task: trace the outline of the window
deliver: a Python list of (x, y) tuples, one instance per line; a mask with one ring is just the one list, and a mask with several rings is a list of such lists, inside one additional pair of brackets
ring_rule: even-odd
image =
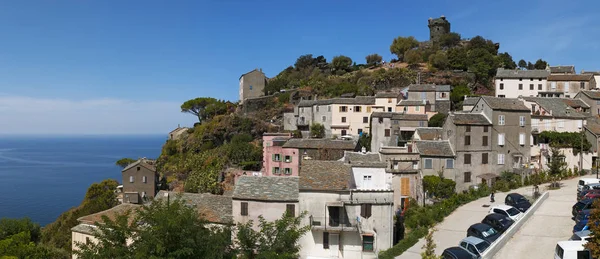
[(505, 89), (504, 88), (504, 84), (502, 83), (500, 83), (499, 88), (501, 90)]
[(504, 137), (505, 137), (504, 133), (499, 133), (498, 136), (498, 144), (499, 146), (503, 146), (505, 145), (505, 141)]
[(522, 81), (522, 78), (519, 78), (519, 81)]
[(564, 128), (564, 121), (563, 120), (559, 120), (558, 123), (558, 127), (560, 128)]
[(519, 84), (518, 87), (519, 90), (523, 90), (523, 84)]
[(366, 218), (367, 218), (371, 217), (372, 213), (372, 204), (361, 204), (361, 211), (360, 213), (361, 217)]
[(272, 172), (273, 170), (273, 174), (278, 175), (280, 174), (280, 168), (278, 167), (273, 167)]
[(588, 250), (584, 250), (580, 251), (577, 251), (577, 259), (592, 259), (591, 252)]
[(464, 172), (464, 183), (468, 183), (471, 182), (471, 172)]
[(374, 249), (374, 237), (372, 236), (365, 236), (367, 235), (363, 236), (363, 251), (370, 252), (372, 252)]
[(453, 169), (454, 167), (454, 160), (452, 159), (447, 159), (446, 162), (446, 169)]
[(241, 202), (241, 216), (248, 216), (248, 203), (246, 202)]
[(488, 153), (482, 153), (482, 164), (488, 164)]
[(464, 164), (469, 164), (470, 166), (471, 162), (471, 154), (464, 154)]
[(504, 154), (498, 154), (498, 165), (504, 165), (505, 161), (505, 157)]
[(130, 176), (129, 181), (131, 183), (135, 182), (134, 181), (134, 176)]
[(385, 129), (385, 137), (389, 137), (390, 135), (390, 129)]
[(289, 217), (295, 217), (295, 205), (293, 204), (287, 204), (286, 207), (286, 215)]
[(147, 183), (147, 176), (143, 176), (142, 179), (143, 183)]
[(583, 121), (578, 121), (578, 129), (581, 129), (583, 124)]
[(292, 173), (292, 169), (290, 168), (284, 168), (284, 174), (289, 175), (293, 174)]
[(570, 82), (565, 82), (564, 85), (564, 92), (569, 92)]
[(522, 146), (526, 145), (525, 144), (525, 133), (520, 133), (519, 136), (519, 144)]
[(425, 127), (426, 125), (425, 126), (426, 122), (427, 121), (419, 121), (419, 127)]
[(498, 95), (499, 98), (505, 98), (505, 95)]
[(530, 81), (533, 81), (533, 78), (530, 78)]
[(392, 103), (392, 98), (388, 98), (388, 103)]
[(326, 122), (326, 116), (322, 116), (322, 121), (325, 122)]
[(363, 131), (363, 129), (359, 129), (357, 130), (358, 134), (358, 135), (362, 135)]
[(347, 131), (345, 130), (341, 130), (341, 135), (343, 136), (347, 135)]
[(387, 110), (388, 112), (392, 112), (392, 108), (390, 107), (388, 107)]
[(465, 147), (466, 146), (470, 145), (470, 136), (465, 136), (464, 143)]
[(371, 106), (367, 106), (366, 111), (368, 112), (366, 113), (371, 113), (372, 106), (371, 108)]
[(556, 90), (556, 82), (551, 82), (551, 90), (554, 91)]
[(421, 92), (421, 100), (427, 100), (426, 95), (426, 93), (425, 92)]
[(505, 125), (505, 116), (503, 115), (499, 115), (498, 120), (498, 125)]
[(328, 112), (331, 112), (331, 106), (328, 106)]
[(584, 90), (585, 88), (585, 82), (580, 82), (580, 90)]
[(340, 106), (339, 108), (339, 112), (347, 112), (347, 106)]
[(273, 154), (273, 161), (277, 162), (281, 161), (281, 154)]
[(534, 84), (530, 84), (530, 90), (534, 90)]
[(483, 132), (488, 132), (488, 126), (484, 126), (483, 128)]
[(316, 106), (316, 110), (318, 113), (319, 109), (319, 106)]
[(369, 121), (369, 117), (363, 117), (363, 123), (368, 123)]
[(341, 121), (342, 123), (346, 123), (346, 117), (341, 117)]
[(91, 242), (90, 238), (88, 237), (86, 237), (85, 242), (85, 244), (90, 244)]
[(361, 112), (362, 109), (361, 108), (363, 107), (359, 106), (354, 106), (354, 112)]
[(253, 90), (253, 86), (251, 84), (249, 87), (249, 90)]
[(285, 158), (285, 160), (283, 160), (287, 163), (290, 163), (292, 161), (292, 157), (290, 155), (286, 155)]
[(519, 125), (522, 127), (526, 126), (525, 125), (525, 116), (520, 116), (519, 119)]
[(399, 124), (399, 121), (398, 120), (394, 120), (393, 119), (392, 124), (397, 125)]
[(542, 90), (542, 84), (538, 84), (538, 90)]
[(432, 169), (432, 159), (425, 159), (425, 164), (424, 168), (427, 169)]
[(327, 232), (323, 232), (323, 249), (329, 249), (329, 233)]
[(468, 132), (471, 132), (471, 127), (469, 124), (467, 127), (466, 125), (466, 130), (464, 131)]
[(420, 112), (420, 106), (415, 106), (415, 110), (416, 112)]
[(488, 136), (483, 136), (482, 139), (482, 146), (488, 146)]

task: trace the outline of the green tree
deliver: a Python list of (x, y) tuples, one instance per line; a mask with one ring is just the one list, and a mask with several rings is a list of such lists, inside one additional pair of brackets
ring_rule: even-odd
[(363, 146), (365, 148), (367, 152), (370, 151), (371, 151), (371, 139), (372, 139), (371, 135), (367, 133), (363, 133), (359, 138), (358, 143), (362, 149)]
[(469, 87), (465, 85), (458, 85), (453, 88), (450, 95), (450, 99), (454, 108), (456, 109), (460, 109), (465, 96), (467, 96), (471, 95), (471, 91)]
[(220, 101), (214, 98), (206, 97), (202, 97), (189, 100), (185, 102), (181, 105), (181, 111), (187, 113), (195, 115), (198, 117), (199, 122), (203, 122), (203, 120), (208, 119), (220, 114), (225, 114), (228, 112), (231, 105), (223, 101)]
[(376, 66), (380, 64), (381, 64), (382, 60), (382, 56), (381, 56), (377, 54), (370, 54), (365, 57), (367, 65), (372, 66)]
[(281, 218), (271, 222), (266, 221), (262, 216), (259, 216), (259, 222), (258, 226), (260, 230), (255, 230), (253, 226), (253, 221), (237, 225), (236, 244), (242, 257), (248, 259), (278, 258), (287, 259), (298, 258), (300, 249), (298, 242), (303, 235), (310, 230), (310, 226), (302, 226), (302, 219), (306, 216), (306, 212), (302, 212), (298, 217), (294, 217), (285, 213)]
[(310, 136), (313, 138), (324, 138), (325, 136), (325, 126), (319, 123), (313, 123), (310, 128)]
[(451, 48), (447, 53), (449, 63), (449, 67), (456, 70), (463, 70), (463, 71), (467, 70), (468, 66), (470, 63), (468, 55), (466, 48)]
[(97, 242), (81, 243), (76, 243), (78, 250), (73, 251), (75, 255), (82, 259), (122, 258), (134, 258), (133, 247), (128, 246), (128, 240), (134, 240), (137, 238), (134, 234), (138, 227), (134, 224), (135, 220), (129, 220), (134, 217), (132, 209), (118, 214), (112, 219), (105, 215), (101, 217), (102, 223), (95, 222), (96, 228), (92, 228), (93, 235), (99, 240)]
[(520, 61), (519, 59), (518, 66), (518, 67), (522, 69), (526, 69), (527, 67), (527, 62), (525, 60), (521, 59)]
[(477, 49), (485, 50), (485, 51), (489, 53), (493, 56), (495, 56), (498, 54), (497, 51), (496, 44), (491, 41), (480, 36), (474, 36), (469, 42), (468, 46), (468, 50), (471, 51)]
[(297, 59), (294, 66), (297, 70), (300, 69), (312, 67), (315, 65), (315, 61), (312, 54), (306, 54), (297, 58)]
[(551, 144), (551, 158), (549, 166), (549, 174), (555, 177), (559, 177), (566, 168), (566, 164), (563, 159), (564, 159), (564, 156), (560, 153), (560, 149), (557, 147)]
[(468, 52), (468, 57), (471, 63), (468, 67), (469, 71), (474, 73), (478, 82), (483, 83), (487, 83), (487, 80), (491, 78), (495, 73), (497, 66), (495, 63), (496, 59), (494, 58), (494, 54), (482, 48), (474, 49)]
[(335, 56), (332, 60), (331, 64), (335, 72), (336, 71), (341, 71), (345, 72), (349, 71), (350, 68), (352, 64), (352, 59), (346, 56), (341, 55), (339, 56)]
[(439, 37), (439, 41), (440, 46), (445, 47), (452, 47), (456, 46), (460, 43), (461, 39), (461, 35), (459, 33), (451, 32), (452, 33), (443, 34), (443, 35)]
[[(593, 203), (592, 208), (587, 225), (589, 226), (589, 230), (593, 233), (600, 233), (600, 199), (596, 199)], [(590, 235), (588, 242), (583, 246), (587, 249), (590, 250), (593, 258), (600, 258), (600, 235)]]
[(436, 53), (430, 55), (428, 59), (429, 63), (434, 67), (438, 69), (444, 70), (448, 68), (449, 66), (449, 61), (446, 52), (441, 51), (437, 51)]
[(128, 166), (128, 165), (137, 161), (137, 160), (129, 158), (122, 158), (115, 162), (116, 165), (121, 167), (124, 168)]
[(437, 113), (431, 117), (428, 122), (428, 127), (442, 127), (444, 123), (446, 118), (446, 114), (441, 113)]
[(412, 49), (417, 47), (419, 43), (413, 36), (408, 36), (410, 37), (398, 37), (394, 39), (390, 47), (390, 52), (393, 54), (397, 55), (399, 60), (404, 60), (404, 56), (405, 52)]
[(503, 52), (505, 53), (501, 53), (496, 56), (497, 60), (498, 67), (500, 67), (506, 69), (515, 69), (517, 66), (512, 57), (508, 52)]
[(404, 61), (406, 61), (410, 66), (414, 66), (422, 62), (423, 62), (422, 55), (420, 51), (415, 49), (409, 49), (411, 50), (407, 50), (404, 55)]
[(421, 253), (421, 258), (424, 259), (440, 259), (443, 257), (435, 255), (435, 248), (437, 247), (434, 240), (433, 239), (433, 233), (437, 230), (434, 228), (432, 228), (425, 237), (425, 243), (422, 247), (423, 251)]
[(539, 59), (535, 62), (534, 67), (536, 69), (537, 69), (541, 70), (546, 69), (547, 65), (548, 65), (547, 62), (541, 59)]
[(429, 195), (439, 199), (440, 198), (444, 199), (452, 196), (455, 192), (455, 188), (456, 184), (453, 180), (433, 175), (428, 175), (423, 177), (423, 188)]

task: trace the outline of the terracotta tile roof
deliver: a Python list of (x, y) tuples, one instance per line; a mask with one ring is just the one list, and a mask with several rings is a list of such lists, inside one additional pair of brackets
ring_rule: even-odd
[(202, 218), (210, 222), (215, 223), (227, 224), (232, 222), (232, 197), (221, 195), (193, 193), (186, 193), (172, 192), (162, 190), (155, 196), (157, 200), (166, 199), (165, 193), (168, 193), (171, 200), (181, 198), (186, 204), (196, 207), (198, 212)]
[(574, 66), (550, 66), (550, 72), (553, 73), (575, 73), (575, 69)]
[(523, 111), (530, 112), (530, 109), (525, 106), (522, 101), (516, 98), (502, 98), (498, 97), (485, 96), (480, 98), (485, 101), (490, 107), (490, 108), (494, 110), (511, 111)]
[(298, 201), (298, 189), (299, 181), (298, 177), (294, 176), (241, 176), (235, 186), (232, 199), (267, 201)]
[(443, 136), (443, 128), (437, 127), (432, 127), (424, 128), (426, 127), (422, 127), (420, 128), (416, 128), (415, 133), (417, 133), (421, 140), (436, 140), (439, 136)]
[(355, 150), (357, 144), (353, 141), (349, 140), (343, 140), (321, 139), (289, 139), (283, 146), (283, 148), (287, 148), (310, 149), (328, 149), (351, 150)]
[(508, 69), (499, 68), (497, 71), (496, 78), (512, 79), (527, 78), (546, 79), (550, 74), (550, 72), (546, 70), (517, 70), (519, 69), (511, 70), (513, 69), (507, 70)]
[(299, 188), (302, 190), (320, 190), (324, 191), (328, 190), (333, 191), (348, 190), (351, 177), (351, 167), (343, 162), (341, 161), (331, 161), (309, 160), (302, 160), (300, 168), (300, 181)]
[(122, 172), (126, 171), (138, 165), (142, 166), (152, 171), (156, 171), (156, 167), (154, 161), (146, 159), (140, 159), (135, 162), (130, 164), (122, 170)]
[(549, 75), (547, 80), (550, 81), (589, 81), (593, 79), (595, 75), (591, 74), (558, 74), (554, 75)]
[(491, 121), (484, 115), (479, 113), (455, 113), (449, 117), (452, 118), (455, 125), (492, 125)]
[(451, 91), (451, 86), (449, 85), (445, 85), (425, 84), (412, 84), (408, 86), (408, 92), (447, 92)]
[(415, 141), (416, 146), (420, 155), (427, 157), (454, 157), (455, 155), (453, 150), (448, 140), (444, 140), (442, 141)]
[(428, 121), (427, 115), (425, 114), (408, 114), (396, 112), (373, 112), (372, 115), (373, 118), (389, 118), (393, 120), (398, 120), (417, 121)]
[(97, 223), (103, 223), (102, 216), (106, 216), (112, 220), (114, 220), (117, 214), (121, 214), (129, 210), (133, 211), (129, 220), (133, 220), (136, 210), (141, 207), (140, 205), (128, 203), (124, 203), (116, 206), (110, 209), (89, 215), (78, 218), (78, 221), (82, 223), (94, 225), (96, 221)]
[(584, 90), (582, 91), (580, 91), (580, 93), (585, 95), (590, 98), (596, 100), (600, 99), (600, 91), (596, 91)]

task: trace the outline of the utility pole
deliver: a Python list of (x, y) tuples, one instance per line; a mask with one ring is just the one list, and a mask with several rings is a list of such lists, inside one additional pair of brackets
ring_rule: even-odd
[(581, 171), (577, 173), (580, 175), (580, 172), (583, 171), (583, 146), (585, 134), (584, 130), (583, 121), (582, 119), (581, 124), (581, 135), (580, 139), (581, 139), (580, 159), (580, 165), (579, 169)]

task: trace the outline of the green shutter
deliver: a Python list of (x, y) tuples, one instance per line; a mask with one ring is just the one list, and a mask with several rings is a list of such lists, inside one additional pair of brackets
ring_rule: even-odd
[(275, 167), (272, 168), (272, 173), (275, 174)]
[(272, 154), (272, 161), (275, 161), (275, 154)]

